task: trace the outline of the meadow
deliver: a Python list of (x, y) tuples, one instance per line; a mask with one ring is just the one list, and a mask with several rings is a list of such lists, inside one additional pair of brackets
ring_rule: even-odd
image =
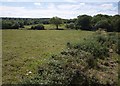
[[(52, 24), (43, 24), (46, 31), (47, 30), (55, 30), (56, 28), (56, 26)], [(40, 24), (35, 24), (33, 25), (25, 25), (24, 28), (19, 28), (23, 30), (28, 30), (29, 29), (33, 26), (39, 25)], [(65, 30), (67, 29), (65, 26), (65, 24), (61, 24), (60, 26), (59, 24), (59, 28), (61, 28)]]
[(14, 84), (22, 86), (31, 86), (31, 84), (34, 86), (46, 85), (47, 86), (56, 86), (58, 85), (67, 86), (118, 86), (120, 83), (120, 68), (118, 68), (120, 63), (120, 33), (119, 35), (120, 29), (120, 15), (112, 15), (114, 16), (103, 14), (97, 14), (93, 16), (84, 14), (85, 15), (79, 15), (72, 19), (65, 19), (57, 17), (47, 18), (22, 18), (2, 17), (2, 34), (0, 34), (0, 37), (2, 37), (2, 81), (3, 85), (11, 84), (11, 86)]
[(26, 77), (34, 77), (34, 76), (37, 72), (37, 68), (39, 64), (43, 65), (47, 62), (48, 62), (50, 56), (54, 54), (58, 54), (62, 51), (67, 48), (66, 45), (69, 42), (74, 44), (83, 41), (85, 37), (86, 38), (92, 35), (95, 32), (76, 30), (2, 30), (2, 50), (3, 54), (2, 59), (2, 67), (3, 67), (2, 71), (4, 71), (2, 75), (2, 83), (5, 84), (16, 84)]

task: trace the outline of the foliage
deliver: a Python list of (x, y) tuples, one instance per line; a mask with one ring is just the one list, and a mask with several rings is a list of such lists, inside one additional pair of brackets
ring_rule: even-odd
[(57, 30), (58, 28), (58, 27), (61, 23), (62, 25), (62, 19), (57, 17), (54, 17), (50, 19), (50, 23), (55, 25), (56, 27)]
[(37, 26), (33, 26), (32, 25), (31, 30), (44, 30), (44, 26), (42, 25), (35, 25)]
[(91, 41), (87, 41), (76, 46), (75, 47), (75, 48), (79, 48), (87, 52), (90, 52), (95, 58), (99, 58), (97, 57), (102, 58), (104, 56), (105, 57), (109, 56), (109, 49), (104, 45), (103, 45), (96, 41), (90, 40)]
[(24, 23), (23, 22), (19, 22), (19, 26), (20, 28), (24, 28)]
[[(16, 30), (16, 27), (12, 27), (13, 25), (17, 25), (18, 23), (19, 27), (20, 28), (25, 29), (24, 26), (26, 25), (30, 26), (33, 25), (33, 26), (37, 24), (44, 24), (49, 26), (50, 23), (55, 25), (56, 27), (56, 29), (61, 29), (59, 28), (57, 27), (60, 26), (62, 24), (67, 24), (66, 27), (77, 30), (78, 29), (87, 30), (91, 31), (92, 30), (98, 30), (99, 28), (104, 29), (105, 29), (110, 32), (118, 32), (120, 31), (119, 27), (120, 29), (120, 15), (109, 16), (109, 15), (98, 14), (94, 16), (93, 17), (88, 15), (80, 15), (76, 18), (70, 19), (64, 19), (56, 17), (50, 18), (52, 19), (48, 18), (7, 18), (3, 17), (2, 19), (3, 23), (2, 22), (3, 26), (2, 28), (5, 29), (13, 29), (15, 28)], [(63, 28), (62, 29), (65, 29), (65, 27)], [(53, 27), (52, 29), (54, 29)]]
[(66, 24), (66, 28), (71, 29), (75, 29), (75, 24), (73, 23), (69, 23), (71, 24)]
[(112, 25), (113, 23), (113, 27), (114, 31), (120, 32), (120, 18), (118, 16), (117, 20), (115, 17), (114, 19)]
[(98, 21), (95, 25), (95, 27), (98, 31), (99, 28), (102, 28), (107, 31), (112, 31), (111, 28), (112, 28), (110, 22), (109, 24), (108, 20), (102, 20)]
[[(55, 26), (52, 24), (44, 24), (45, 29), (48, 30), (56, 30)], [(65, 24), (61, 24), (59, 27), (59, 29), (65, 29), (63, 30), (67, 29), (65, 26)]]
[(108, 20), (111, 19), (111, 16), (108, 15), (98, 14), (94, 16), (93, 17), (91, 21), (93, 27), (98, 21), (104, 20)]
[(67, 24), (74, 23), (76, 22), (77, 18), (73, 18), (75, 19), (67, 19), (66, 22)]
[[(92, 17), (87, 15), (78, 16), (78, 18), (76, 22), (76, 26), (79, 26), (80, 27), (80, 29), (89, 30), (91, 29), (90, 22)], [(79, 29), (79, 28), (78, 28)]]
[(42, 24), (49, 24), (49, 18), (11, 18), (3, 17), (2, 20), (2, 28), (5, 29), (17, 29), (18, 27), (16, 28), (15, 26), (15, 28), (11, 26), (18, 24), (19, 25), (19, 28), (24, 28), (24, 25), (29, 25)]
[(120, 35), (118, 33), (118, 40), (117, 44), (118, 42), (117, 46), (118, 50), (117, 48), (117, 53), (120, 54)]
[(2, 29), (19, 29), (19, 23), (17, 23), (13, 21), (12, 22), (10, 21), (2, 21)]
[[(88, 45), (90, 41), (88, 42), (85, 43), (87, 44), (82, 44), (76, 47), (76, 45), (73, 45), (69, 43), (67, 43), (68, 49), (61, 52), (61, 54), (57, 55), (53, 55), (50, 57), (48, 62), (43, 66), (43, 65), (38, 66), (38, 72), (36, 76), (30, 79), (25, 79), (23, 83), (30, 84), (35, 84), (51, 86), (57, 85), (68, 86), (89, 86), (117, 86), (118, 75), (117, 72), (118, 67), (117, 62), (118, 59), (114, 58), (111, 56), (108, 58), (109, 57), (104, 55), (108, 53), (108, 52), (111, 53), (110, 51), (104, 51), (104, 48), (103, 50), (105, 54), (103, 54), (100, 56), (105, 58), (96, 58), (100, 55), (96, 55), (95, 57), (94, 53), (97, 53), (92, 50), (93, 47), (96, 51), (98, 49), (93, 46), (93, 44)], [(110, 42), (113, 41), (112, 36), (116, 37), (116, 35), (114, 34), (107, 34), (106, 32), (98, 31), (90, 40), (96, 42), (95, 46), (97, 43), (101, 45), (102, 46), (99, 46), (100, 49), (103, 48), (103, 45), (107, 45), (108, 41), (107, 42), (108, 38)], [(104, 36), (106, 33), (106, 37), (107, 36), (104, 42), (105, 43), (98, 42), (99, 37), (98, 37), (99, 35)], [(84, 49), (82, 48), (87, 48), (83, 46), (87, 46), (88, 49)], [(111, 47), (105, 46), (109, 49)], [(115, 51), (114, 51), (112, 52), (117, 52)], [(101, 51), (97, 52), (98, 53)], [(102, 41), (101, 39), (100, 41)], [(94, 52), (91, 52), (92, 51)]]

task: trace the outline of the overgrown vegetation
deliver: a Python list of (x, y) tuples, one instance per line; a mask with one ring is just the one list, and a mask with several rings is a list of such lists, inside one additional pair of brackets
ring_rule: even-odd
[(67, 45), (68, 49), (61, 52), (61, 54), (57, 55), (53, 55), (49, 58), (49, 62), (47, 62), (43, 67), (43, 65), (38, 66), (38, 71), (37, 75), (33, 78), (25, 78), (22, 83), (23, 84), (35, 84), (51, 86), (59, 85), (66, 86), (108, 86), (117, 86), (118, 82), (118, 56), (116, 56), (118, 52), (118, 48), (117, 44), (118, 42), (118, 38), (117, 34), (113, 33), (108, 33), (104, 31), (97, 31), (92, 37), (85, 39), (84, 40), (84, 41), (74, 45), (68, 42)]

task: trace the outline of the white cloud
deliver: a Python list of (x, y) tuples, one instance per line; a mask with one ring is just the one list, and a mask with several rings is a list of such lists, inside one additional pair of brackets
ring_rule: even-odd
[(76, 0), (64, 0), (64, 2), (72, 2), (73, 3), (78, 1)]
[(85, 7), (85, 3), (81, 3), (77, 4), (66, 4), (58, 5), (57, 7), (61, 10), (75, 10), (83, 7), (84, 5)]
[(109, 10), (107, 9), (112, 9), (113, 8), (113, 4), (103, 4), (100, 6), (104, 9)]
[[(74, 18), (78, 16), (79, 15), (85, 14), (89, 15), (93, 15), (91, 16), (102, 13), (104, 14), (108, 14), (112, 15), (117, 14), (117, 7), (114, 7), (113, 4), (96, 4), (88, 3), (90, 4), (86, 3), (73, 3), (75, 4), (68, 3), (64, 3), (55, 5), (54, 3), (47, 3), (46, 7), (45, 5), (44, 7), (42, 3), (40, 3), (40, 7), (43, 7), (41, 8), (36, 8), (38, 7), (29, 9), (26, 7), (22, 7), (6, 6), (0, 6), (0, 12), (1, 12), (0, 16), (9, 17), (24, 17), (39, 18), (47, 17), (50, 18), (54, 16), (57, 16), (63, 18)], [(37, 5), (39, 5), (38, 2)]]
[(2, 2), (119, 2), (119, 0), (0, 0)]
[(11, 13), (14, 9), (14, 11), (23, 10), (25, 8), (23, 7), (16, 7), (4, 6), (0, 6), (0, 10), (1, 12), (4, 11), (11, 11)]
[(40, 2), (40, 0), (1, 0), (1, 2)]
[(52, 3), (48, 4), (48, 7), (46, 7), (50, 10), (52, 10), (56, 9), (55, 5)]
[[(63, 0), (63, 2), (119, 2), (119, 0)], [(45, 0), (45, 1), (46, 1), (47, 0)]]
[(0, 16), (7, 17), (21, 17), (19, 16), (24, 17), (22, 16), (27, 17), (28, 17), (27, 12), (27, 10), (23, 7), (16, 7), (4, 6), (0, 6), (0, 10), (1, 12)]
[(39, 3), (37, 2), (33, 4), (39, 6), (41, 5), (40, 1)]
[(85, 3), (80, 3), (80, 5), (85, 5)]

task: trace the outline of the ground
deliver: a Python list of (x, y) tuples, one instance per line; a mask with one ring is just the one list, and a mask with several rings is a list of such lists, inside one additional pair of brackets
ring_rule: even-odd
[(27, 77), (29, 72), (29, 76), (34, 77), (34, 75), (36, 72), (36, 68), (38, 65), (39, 64), (44, 65), (44, 63), (48, 61), (48, 57), (49, 57), (53, 54), (57, 54), (66, 48), (66, 46), (67, 42), (76, 43), (83, 41), (84, 38), (88, 37), (94, 33), (95, 32), (76, 30), (40, 30), (42, 31), (36, 30), (3, 30), (2, 33), (2, 46), (3, 54), (2, 58), (3, 64), (2, 63), (3, 71), (2, 69), (3, 73), (2, 76), (3, 84), (7, 84), (11, 83), (13, 84), (17, 83), (21, 81), (23, 77)]

